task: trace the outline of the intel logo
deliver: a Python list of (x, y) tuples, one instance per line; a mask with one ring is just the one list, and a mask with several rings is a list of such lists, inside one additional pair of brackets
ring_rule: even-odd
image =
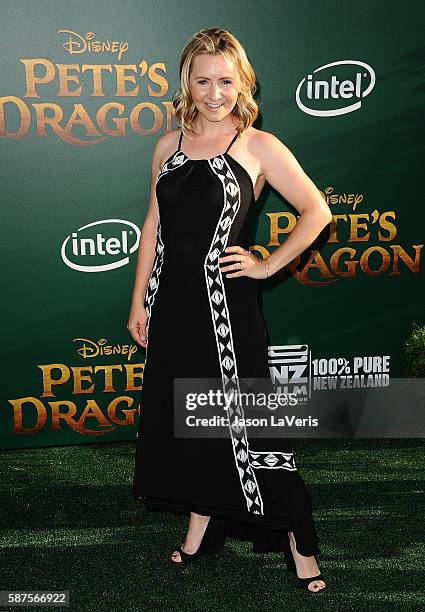
[(376, 79), (374, 70), (366, 63), (355, 60), (343, 60), (324, 65), (316, 69), (300, 82), (296, 90), (296, 102), (298, 107), (307, 114), (322, 117), (336, 116), (349, 113), (361, 108), (363, 99), (371, 92), (375, 84)]
[(133, 223), (122, 219), (108, 219), (90, 223), (79, 228), (66, 237), (61, 248), (61, 257), (65, 264), (72, 269), (83, 272), (103, 272), (121, 267), (129, 263), (129, 257), (138, 247), (141, 233), (139, 227)]

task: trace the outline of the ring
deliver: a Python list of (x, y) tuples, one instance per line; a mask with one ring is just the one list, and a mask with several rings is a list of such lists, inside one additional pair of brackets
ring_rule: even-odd
[(243, 268), (242, 265), (242, 261), (238, 262), (240, 263), (240, 270), (244, 269)]

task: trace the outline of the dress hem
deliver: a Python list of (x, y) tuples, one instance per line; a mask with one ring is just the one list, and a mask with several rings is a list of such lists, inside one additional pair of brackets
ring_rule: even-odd
[(290, 552), (289, 539), (287, 535), (289, 531), (293, 532), (297, 541), (297, 550), (302, 556), (321, 555), (322, 552), (317, 544), (309, 546), (298, 541), (296, 535), (297, 531), (296, 527), (285, 525), (261, 516), (261, 524), (259, 524), (258, 515), (246, 516), (236, 512), (227, 511), (219, 508), (202, 505), (195, 503), (178, 501), (148, 496), (138, 495), (133, 492), (133, 498), (135, 502), (143, 504), (148, 511), (159, 512), (168, 512), (180, 515), (188, 515), (192, 512), (206, 516), (213, 516), (224, 521), (226, 528), (226, 536), (244, 541), (252, 541), (252, 552), (260, 554), (272, 552)]

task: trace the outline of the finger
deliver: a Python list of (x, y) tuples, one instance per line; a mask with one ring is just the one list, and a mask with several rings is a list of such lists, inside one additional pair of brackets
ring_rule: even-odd
[(244, 269), (241, 269), (239, 263), (237, 263), (227, 267), (230, 270), (235, 270), (231, 274), (229, 273), (226, 274), (226, 277), (239, 276), (243, 276)]
[(241, 255), (240, 254), (237, 254), (233, 255), (229, 255), (221, 257), (220, 257), (218, 261), (220, 262), (235, 261), (241, 257)]
[(147, 326), (147, 321), (144, 321), (143, 323), (139, 325), (138, 334), (139, 337), (142, 342), (146, 342), (147, 338), (146, 328)]
[(140, 339), (136, 333), (131, 332), (131, 335), (134, 340), (137, 344), (140, 344)]
[(234, 268), (234, 264), (228, 264), (228, 265), (221, 267), (220, 268), (221, 272), (224, 272), (235, 269)]
[(240, 253), (244, 251), (244, 249), (238, 245), (234, 245), (232, 246), (226, 247), (225, 252), (229, 252)]
[(227, 265), (227, 266), (222, 267), (219, 269), (223, 272), (233, 270), (241, 270), (240, 265), (240, 258), (236, 263)]
[(130, 327), (129, 330), (134, 340), (137, 344), (142, 344), (145, 348), (147, 339), (145, 335), (144, 339), (143, 336), (141, 337), (138, 332), (134, 327)]

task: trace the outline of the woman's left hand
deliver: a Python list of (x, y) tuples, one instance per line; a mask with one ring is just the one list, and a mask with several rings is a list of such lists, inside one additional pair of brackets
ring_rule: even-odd
[(228, 264), (219, 268), (223, 272), (228, 272), (225, 278), (234, 278), (243, 276), (247, 276), (256, 279), (263, 279), (267, 277), (267, 272), (264, 259), (257, 258), (249, 251), (239, 246), (235, 245), (236, 246), (230, 246), (225, 249), (225, 253), (233, 253), (219, 258), (219, 263), (224, 263)]

